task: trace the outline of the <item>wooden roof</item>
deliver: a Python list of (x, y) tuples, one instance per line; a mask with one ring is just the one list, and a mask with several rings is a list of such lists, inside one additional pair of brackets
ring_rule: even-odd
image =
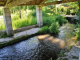
[(17, 6), (30, 5), (35, 5), (44, 6), (57, 4), (70, 2), (79, 2), (80, 0), (67, 0), (57, 1), (46, 3), (44, 3), (48, 0), (0, 0), (0, 6), (10, 7)]

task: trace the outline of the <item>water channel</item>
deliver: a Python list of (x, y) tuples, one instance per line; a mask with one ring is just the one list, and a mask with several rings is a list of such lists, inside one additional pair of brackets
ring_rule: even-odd
[[(56, 47), (58, 46), (50, 45), (52, 43), (48, 42), (47, 43), (45, 42), (47, 44), (43, 44), (38, 40), (38, 36), (35, 36), (27, 40), (25, 40), (23, 41), (18, 43), (11, 46), (3, 47), (5, 48), (0, 49), (0, 60), (50, 60), (48, 59), (52, 57), (53, 60), (56, 60), (57, 56), (57, 52), (58, 53), (61, 51)], [(74, 37), (73, 31), (75, 28), (76, 27), (72, 24), (67, 23), (67, 24), (64, 25), (60, 27), (59, 31), (60, 29), (60, 31), (57, 37), (54, 37), (54, 38), (63, 40), (64, 41), (65, 41), (66, 46), (64, 47), (68, 48), (76, 43), (77, 39), (76, 41), (76, 37)]]

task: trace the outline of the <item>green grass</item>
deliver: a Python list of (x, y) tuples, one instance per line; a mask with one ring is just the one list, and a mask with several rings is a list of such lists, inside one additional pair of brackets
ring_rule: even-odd
[[(23, 11), (22, 14), (22, 18), (20, 20), (19, 15), (19, 13), (17, 11), (16, 13), (11, 15), (12, 25), (13, 29), (15, 29), (23, 27), (32, 25), (37, 24), (37, 20), (35, 16), (34, 18), (31, 14), (32, 11), (29, 11), (27, 14), (26, 11)], [(5, 29), (4, 20), (0, 20), (0, 30), (4, 30)]]
[(4, 30), (5, 29), (4, 20), (0, 20), (0, 30)]
[[(13, 29), (15, 29), (23, 27), (32, 25), (37, 24), (36, 11), (35, 9), (34, 11), (28, 10), (28, 12), (23, 10), (21, 12), (21, 20), (19, 16), (19, 11), (15, 12), (17, 13), (11, 14), (12, 25)], [(58, 15), (57, 14), (47, 13), (44, 11), (43, 12), (43, 25), (45, 26), (49, 26), (47, 27), (51, 26), (51, 25), (55, 20), (56, 22), (56, 18)], [(4, 20), (0, 20), (0, 30), (4, 30), (5, 29)]]
[(32, 17), (22, 18), (17, 20), (13, 20), (12, 18), (12, 23), (13, 29), (15, 29), (23, 27), (32, 25), (37, 24), (37, 22), (36, 17), (30, 16)]
[(49, 31), (49, 27), (47, 26), (45, 26), (40, 29), (40, 33), (48, 33)]

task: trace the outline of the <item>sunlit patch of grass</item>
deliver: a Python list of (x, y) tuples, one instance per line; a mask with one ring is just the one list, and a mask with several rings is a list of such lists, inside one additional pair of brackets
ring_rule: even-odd
[(5, 29), (4, 20), (0, 20), (0, 30), (4, 30)]
[(30, 16), (32, 17), (22, 18), (14, 21), (13, 19), (12, 21), (13, 29), (16, 29), (22, 27), (33, 25), (38, 23), (37, 22), (36, 17), (34, 17)]
[[(13, 14), (11, 14), (11, 17), (13, 29), (15, 29), (23, 27), (32, 25), (37, 24), (37, 20), (35, 16), (34, 18), (31, 14), (32, 11), (29, 10), (27, 13), (27, 11), (23, 11), (21, 16), (23, 17), (20, 19), (19, 14), (18, 12), (17, 12)], [(4, 20), (0, 20), (0, 30), (4, 30), (5, 29)]]

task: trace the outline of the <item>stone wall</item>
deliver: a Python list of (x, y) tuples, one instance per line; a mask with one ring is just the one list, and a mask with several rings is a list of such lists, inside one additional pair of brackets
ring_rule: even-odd
[[(13, 30), (14, 33), (22, 32), (23, 31), (33, 28), (37, 27), (37, 25), (32, 25), (30, 26), (24, 27)], [(3, 35), (1, 34), (6, 33), (6, 30), (0, 30), (0, 35)]]

